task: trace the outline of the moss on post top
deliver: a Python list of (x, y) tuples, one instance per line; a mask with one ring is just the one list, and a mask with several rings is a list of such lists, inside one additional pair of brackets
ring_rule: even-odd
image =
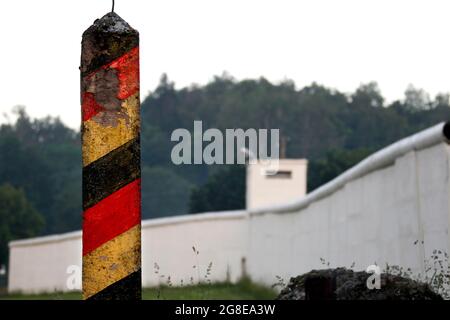
[(100, 19), (95, 20), (94, 24), (87, 29), (83, 34), (82, 39), (82, 43), (81, 66), (80, 65), (81, 76), (84, 76), (118, 58), (130, 50), (139, 45), (139, 35), (138, 31), (134, 29), (124, 20), (114, 12), (110, 12)]

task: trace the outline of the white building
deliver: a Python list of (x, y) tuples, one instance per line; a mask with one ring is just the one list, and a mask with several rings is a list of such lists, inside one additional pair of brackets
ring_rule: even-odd
[(307, 182), (307, 159), (279, 159), (276, 168), (264, 164), (260, 162), (253, 164), (247, 166), (246, 183), (246, 209), (252, 209), (273, 205), (278, 205), (301, 198), (306, 194)]

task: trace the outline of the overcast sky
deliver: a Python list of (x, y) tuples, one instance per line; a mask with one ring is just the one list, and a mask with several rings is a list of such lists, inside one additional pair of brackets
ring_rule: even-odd
[[(142, 98), (156, 86), (162, 73), (166, 72), (179, 88), (193, 83), (204, 84), (214, 76), (227, 71), (237, 79), (265, 77), (274, 82), (290, 78), (300, 87), (315, 82), (350, 93), (362, 82), (377, 81), (385, 97), (390, 101), (402, 98), (404, 90), (410, 83), (433, 94), (450, 91), (450, 0), (308, 0), (151, 0), (116, 0), (116, 12), (141, 33), (141, 90)], [(80, 122), (79, 89), (79, 65), (81, 34), (96, 19), (110, 11), (112, 0), (13, 0), (2, 2), (0, 12), (0, 60), (2, 64), (0, 71), (0, 113), (8, 112), (16, 105), (25, 105), (32, 116), (60, 116), (64, 122), (77, 129)]]

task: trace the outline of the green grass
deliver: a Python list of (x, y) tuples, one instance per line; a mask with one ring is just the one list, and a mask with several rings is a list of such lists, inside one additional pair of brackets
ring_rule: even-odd
[(31, 295), (25, 294), (19, 294), (0, 295), (0, 300), (80, 300), (82, 295), (78, 292), (70, 292), (68, 293), (59, 293), (39, 294), (35, 294)]
[[(225, 283), (209, 284), (201, 284), (193, 286), (177, 287), (173, 287), (147, 288), (143, 290), (143, 300), (216, 300), (218, 299), (231, 300), (274, 299), (276, 295), (275, 291), (269, 288), (259, 285), (253, 283), (249, 280), (242, 280), (236, 284)], [(28, 295), (18, 294), (0, 295), (0, 300), (80, 300), (82, 295), (78, 292), (71, 292), (69, 293), (58, 293), (50, 294)]]

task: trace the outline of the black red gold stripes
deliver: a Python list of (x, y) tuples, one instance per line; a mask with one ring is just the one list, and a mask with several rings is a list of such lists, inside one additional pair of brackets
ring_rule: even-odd
[(94, 205), (117, 190), (140, 177), (140, 167), (139, 138), (134, 138), (121, 146), (83, 168), (83, 208), (86, 209)]
[(134, 300), (141, 299), (141, 191), (140, 168), (139, 115), (139, 34), (115, 13), (110, 13), (98, 20), (83, 34), (81, 64), (82, 142), (83, 164), (83, 298), (95, 300)]
[(84, 211), (84, 219), (83, 223), (84, 233), (83, 255), (86, 255), (108, 241), (128, 230), (134, 226), (140, 223), (140, 204), (139, 193), (141, 186), (139, 178), (113, 193), (102, 201)]

